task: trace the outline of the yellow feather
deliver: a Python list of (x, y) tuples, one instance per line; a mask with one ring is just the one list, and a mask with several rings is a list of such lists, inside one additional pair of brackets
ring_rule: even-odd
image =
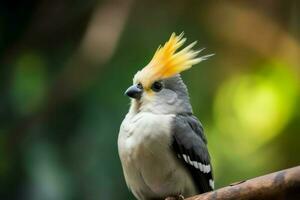
[(138, 78), (142, 83), (144, 87), (150, 87), (154, 81), (160, 80), (171, 77), (182, 72), (182, 71), (186, 70), (190, 68), (194, 65), (204, 60), (213, 55), (213, 54), (201, 57), (197, 57), (198, 53), (199, 53), (204, 49), (197, 51), (192, 50), (192, 48), (196, 43), (195, 41), (189, 45), (181, 50), (176, 52), (185, 42), (187, 38), (183, 38), (183, 32), (178, 37), (174, 32), (168, 41), (163, 46), (159, 46), (149, 64), (142, 69), (138, 74)]

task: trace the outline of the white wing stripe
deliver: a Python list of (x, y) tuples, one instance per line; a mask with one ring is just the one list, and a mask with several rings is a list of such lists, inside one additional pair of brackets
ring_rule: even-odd
[(212, 189), (214, 189), (214, 180), (210, 179), (209, 180), (209, 184)]
[(187, 156), (184, 154), (182, 155), (186, 163), (187, 162), (188, 164)]
[(183, 159), (184, 157), (185, 162), (193, 166), (198, 169), (204, 173), (209, 173), (211, 170), (211, 166), (209, 164), (207, 165), (201, 163), (196, 161), (192, 161), (188, 155), (182, 154)]

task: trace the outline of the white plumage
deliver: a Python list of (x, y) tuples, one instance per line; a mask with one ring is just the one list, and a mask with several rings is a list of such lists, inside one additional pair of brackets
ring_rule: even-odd
[(144, 200), (152, 198), (161, 198), (171, 194), (184, 194), (193, 195), (197, 193), (190, 175), (184, 167), (179, 164), (179, 162), (173, 154), (170, 147), (171, 139), (170, 127), (174, 115), (170, 114), (169, 115), (155, 114), (144, 112), (136, 114), (128, 113), (121, 126), (118, 140), (119, 152), (127, 185), (131, 189), (135, 196), (141, 200)]

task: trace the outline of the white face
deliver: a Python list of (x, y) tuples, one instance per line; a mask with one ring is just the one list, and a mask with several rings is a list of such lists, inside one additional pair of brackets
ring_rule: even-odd
[(179, 75), (174, 76), (174, 77), (163, 80), (155, 81), (148, 86), (144, 86), (139, 80), (138, 78), (134, 78), (134, 87), (137, 87), (139, 90), (139, 94), (133, 97), (132, 103), (135, 108), (137, 112), (150, 112), (158, 114), (175, 114), (183, 112), (186, 113), (188, 112), (191, 113), (191, 109), (188, 95), (187, 90)]

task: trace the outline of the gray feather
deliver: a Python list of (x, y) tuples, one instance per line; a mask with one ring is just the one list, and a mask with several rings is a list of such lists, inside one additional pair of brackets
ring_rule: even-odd
[(174, 119), (172, 124), (173, 136), (173, 141), (172, 145), (175, 155), (182, 161), (183, 165), (187, 168), (194, 180), (199, 192), (203, 193), (209, 191), (213, 189), (212, 183), (213, 179), (212, 169), (210, 161), (210, 156), (208, 150), (206, 146), (206, 138), (202, 127), (200, 123), (195, 116), (191, 115), (177, 115)]

